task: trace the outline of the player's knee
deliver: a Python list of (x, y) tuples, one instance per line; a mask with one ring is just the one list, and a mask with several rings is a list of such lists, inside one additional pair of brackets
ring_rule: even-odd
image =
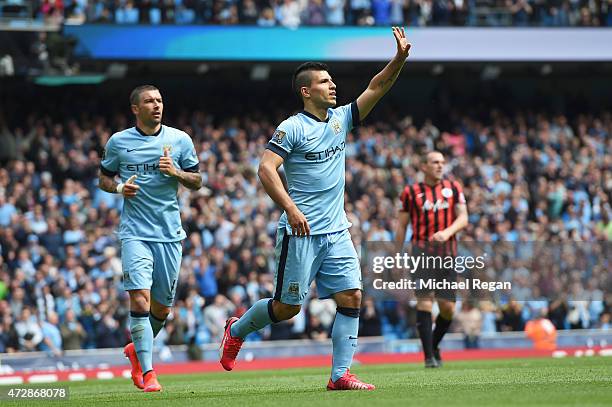
[(154, 310), (152, 307), (151, 312), (151, 314), (156, 318), (159, 320), (165, 320), (167, 319), (169, 314), (170, 314), (170, 308), (165, 308)]
[(162, 305), (158, 303), (154, 300), (151, 301), (150, 311), (152, 315), (156, 318), (160, 320), (166, 320), (171, 311), (171, 307), (169, 307)]
[(418, 299), (417, 302), (417, 307), (416, 307), (418, 311), (431, 312), (433, 307), (433, 301), (428, 299)]
[(148, 297), (145, 293), (138, 291), (130, 291), (130, 310), (136, 312), (142, 313), (146, 313), (150, 311), (150, 302)]
[(352, 309), (353, 308), (361, 308), (361, 290), (355, 290), (353, 291), (348, 291), (346, 297)]
[(275, 318), (280, 321), (288, 320), (292, 318), (300, 312), (301, 306), (297, 305), (284, 304), (275, 300), (273, 303), (273, 310)]
[(342, 307), (355, 308), (361, 308), (362, 294), (361, 290), (349, 290), (337, 294), (335, 297), (336, 303), (337, 301), (338, 306)]
[(439, 303), (440, 313), (440, 314), (444, 319), (449, 320), (453, 318), (454, 314), (454, 310), (455, 306), (454, 303), (448, 302), (442, 302), (444, 303)]

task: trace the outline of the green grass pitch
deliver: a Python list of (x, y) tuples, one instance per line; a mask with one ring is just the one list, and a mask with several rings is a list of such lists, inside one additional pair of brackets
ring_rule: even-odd
[(426, 370), (418, 364), (357, 366), (352, 370), (361, 378), (377, 385), (377, 390), (371, 392), (361, 391), (347, 391), (327, 392), (325, 388), (329, 373), (328, 369), (315, 368), (272, 371), (242, 371), (227, 372), (159, 377), (165, 391), (154, 394), (146, 394), (138, 391), (127, 378), (69, 383), (70, 399), (66, 401), (28, 401), (12, 402), (2, 401), (2, 405), (38, 406), (55, 405), (80, 407), (89, 406), (127, 406), (138, 407), (161, 406), (219, 406), (256, 407), (345, 406), (451, 406), (456, 407), (497, 406), (581, 406), (612, 406), (612, 359), (603, 357), (588, 358), (499, 360), (493, 361), (447, 362), (443, 368)]

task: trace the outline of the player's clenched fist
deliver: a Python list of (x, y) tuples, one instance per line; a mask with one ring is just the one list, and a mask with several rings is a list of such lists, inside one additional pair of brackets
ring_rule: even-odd
[(135, 182), (137, 175), (132, 175), (126, 182), (118, 185), (117, 188), (117, 192), (122, 195), (126, 198), (131, 198), (135, 197), (137, 193), (140, 188)]
[(288, 222), (291, 226), (293, 235), (297, 235), (299, 237), (306, 236), (310, 235), (310, 228), (307, 220), (304, 214), (296, 207), (294, 209), (287, 212), (287, 216)]
[(450, 237), (447, 232), (443, 231), (438, 231), (432, 236), (431, 236), (429, 240), (433, 242), (447, 242)]
[(177, 172), (176, 168), (174, 166), (172, 159), (169, 154), (169, 149), (165, 147), (164, 152), (164, 156), (160, 157), (159, 166), (159, 170), (164, 174), (171, 176), (175, 176)]

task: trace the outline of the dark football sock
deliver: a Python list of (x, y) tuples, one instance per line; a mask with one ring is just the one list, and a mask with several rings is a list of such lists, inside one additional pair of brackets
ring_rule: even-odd
[(427, 360), (433, 357), (432, 332), (432, 319), (431, 312), (417, 310), (417, 321), (416, 326), (419, 333), (420, 338), (422, 345), (424, 355)]
[(433, 332), (433, 349), (437, 349), (444, 336), (448, 330), (452, 322), (452, 319), (448, 320), (444, 318), (439, 314), (436, 319), (435, 324), (436, 324), (435, 328)]

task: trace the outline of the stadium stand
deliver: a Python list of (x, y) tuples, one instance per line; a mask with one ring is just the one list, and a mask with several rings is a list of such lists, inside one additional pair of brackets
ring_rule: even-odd
[[(431, 26), (533, 26), (556, 27), (566, 26), (595, 27), (612, 25), (612, 15), (609, 2), (559, 0), (555, 1), (520, 0), (457, 0), (453, 1), (425, 0), (288, 0), (265, 1), (245, 0), (240, 1), (150, 0), (38, 0), (30, 2), (4, 0), (7, 12), (17, 9), (30, 12), (32, 17), (55, 23), (67, 22), (71, 24), (90, 23), (141, 24), (211, 24), (226, 25), (243, 24), (265, 26), (283, 25), (287, 27), (333, 25), (383, 26), (388, 25)], [(24, 3), (32, 4), (26, 9)]]
[[(113, 233), (119, 222), (121, 199), (97, 189), (96, 182), (102, 148), (114, 131), (132, 125), (126, 109), (100, 100), (74, 105), (74, 99), (43, 97), (16, 118), (8, 103), (0, 116), (0, 352), (116, 347), (127, 343), (128, 298), (121, 285), (122, 272), (117, 239)], [(611, 203), (612, 195), (612, 113), (605, 111), (595, 114), (572, 109), (566, 115), (527, 110), (509, 113), (491, 107), (485, 114), (457, 113), (444, 121), (393, 116), (383, 112), (353, 132), (347, 147), (346, 211), (353, 225), (351, 232), (357, 248), (364, 241), (393, 239), (399, 195), (404, 185), (418, 180), (419, 152), (435, 147), (448, 154), (451, 172), (464, 184), (471, 222), (463, 237), (480, 241), (612, 241)], [(182, 129), (193, 137), (204, 176), (204, 188), (195, 194), (181, 188), (179, 196), (187, 236), (174, 316), (158, 340), (167, 344), (201, 344), (219, 341), (224, 320), (231, 315), (240, 316), (250, 304), (272, 292), (273, 251), (276, 222), (280, 213), (262, 189), (256, 175), (258, 160), (279, 118), (291, 112), (270, 109), (267, 114), (235, 112), (247, 110), (247, 99), (221, 113), (179, 106), (166, 116), (166, 122)], [(455, 330), (466, 332), (473, 342), (481, 334), (524, 329), (525, 323), (548, 309), (547, 315), (557, 329), (610, 328), (611, 297), (606, 298), (595, 282), (581, 287), (581, 302), (565, 298), (525, 302), (506, 297), (501, 303), (462, 304)], [(361, 335), (383, 335), (396, 338), (414, 337), (414, 304), (364, 299)], [(326, 338), (333, 319), (335, 305), (312, 294), (304, 311), (291, 321), (279, 324), (251, 339)], [(532, 276), (524, 298), (538, 298), (544, 279)]]

